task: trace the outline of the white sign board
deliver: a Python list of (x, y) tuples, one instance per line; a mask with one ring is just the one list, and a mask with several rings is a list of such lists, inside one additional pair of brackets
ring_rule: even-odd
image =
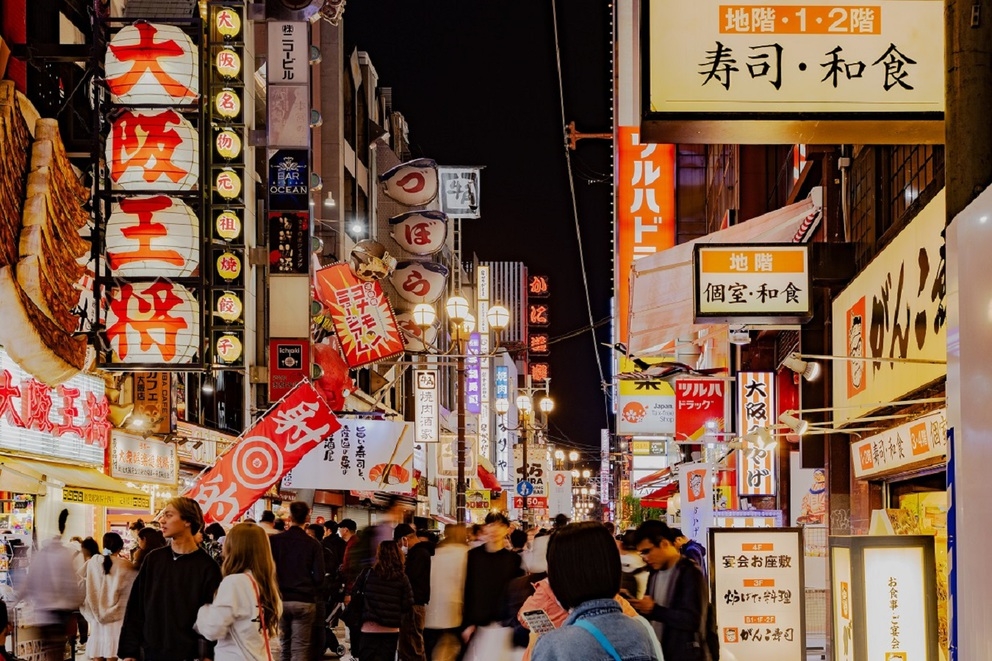
[(109, 458), (110, 475), (115, 478), (132, 481), (176, 485), (178, 478), (178, 462), (176, 452), (176, 445), (128, 433), (114, 429), (111, 435)]
[(517, 482), (526, 480), (532, 484), (534, 489), (530, 496), (543, 497), (548, 496), (547, 485), (550, 469), (544, 449), (535, 444), (528, 444), (527, 469), (524, 468), (523, 457), (523, 441), (513, 447), (515, 471), (513, 475)]
[(408, 423), (378, 420), (340, 419), (342, 427), (305, 456), (283, 479), (282, 486), (286, 489), (306, 489), (365, 490), (406, 493), (412, 490), (414, 444), (413, 433)]
[(820, 0), (735, 3), (722, 0), (649, 0), (646, 74), (648, 78), (649, 108), (656, 113), (751, 113), (795, 115), (802, 113), (941, 113), (944, 108), (944, 4), (939, 0), (877, 0), (861, 6)]
[(307, 22), (272, 21), (267, 23), (268, 31), (268, 51), (269, 55), (266, 71), (267, 80), (269, 84), (305, 85), (309, 83), (309, 26)]
[(805, 636), (802, 531), (797, 528), (765, 528), (760, 530), (711, 528), (709, 553), (714, 587), (716, 615), (721, 643), (739, 661), (793, 661), (805, 658)]
[(925, 577), (926, 567), (924, 549), (920, 547), (864, 548), (865, 602), (865, 619), (868, 659), (881, 659), (889, 661), (907, 661), (928, 659), (927, 617), (926, 606), (933, 603), (933, 598), (927, 595)]
[(453, 167), (439, 166), (438, 171), (440, 182), (440, 191), (438, 196), (442, 211), (452, 218), (469, 218), (476, 219), (480, 217), (480, 168), (472, 167)]
[(695, 318), (697, 323), (750, 320), (755, 323), (783, 323), (804, 321), (812, 317), (811, 289), (807, 247), (803, 245), (741, 245), (697, 244), (694, 249), (694, 286)]
[(416, 370), (414, 375), (415, 391), (415, 439), (417, 443), (438, 443), (440, 435), (440, 407), (438, 385), (438, 372), (434, 370)]
[(833, 633), (834, 661), (854, 661), (854, 625), (852, 609), (852, 601), (853, 597), (852, 584), (851, 553), (849, 548), (836, 546), (830, 548), (831, 576), (833, 595)]
[(552, 471), (549, 489), (547, 510), (549, 510), (549, 516), (554, 517), (563, 512), (566, 516), (572, 517), (572, 476), (570, 472), (566, 471)]
[(947, 456), (948, 452), (946, 409), (941, 409), (876, 435), (852, 443), (851, 447), (853, 468), (856, 478), (860, 479), (900, 469), (914, 464)]

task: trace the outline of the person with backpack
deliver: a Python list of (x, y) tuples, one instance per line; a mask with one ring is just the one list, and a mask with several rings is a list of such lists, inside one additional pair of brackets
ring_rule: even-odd
[(410, 581), (404, 572), (402, 555), (398, 544), (390, 539), (379, 544), (374, 565), (363, 572), (356, 583), (356, 588), (362, 595), (360, 648), (358, 656), (363, 661), (395, 661), (402, 617), (413, 610), (414, 597)]

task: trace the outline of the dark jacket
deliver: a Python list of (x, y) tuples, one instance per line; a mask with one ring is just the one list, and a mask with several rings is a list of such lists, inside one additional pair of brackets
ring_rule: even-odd
[(426, 605), (430, 600), (430, 582), (432, 557), (434, 553), (433, 545), (429, 542), (419, 542), (410, 548), (407, 554), (404, 569), (412, 587), (414, 604), (419, 605)]
[(329, 567), (325, 567), (327, 573), (336, 574), (344, 560), (344, 553), (347, 542), (337, 534), (325, 536), (321, 544), (333, 554), (335, 564)]
[[(676, 564), (676, 574), (672, 577), (669, 589), (670, 598), (668, 606), (655, 605), (652, 611), (646, 616), (649, 621), (661, 622), (664, 626), (660, 643), (666, 659), (676, 659), (680, 661), (710, 661), (705, 636), (705, 625), (709, 602), (708, 588), (701, 568), (693, 561), (683, 557)], [(655, 572), (649, 577), (647, 594), (651, 595)]]
[[(402, 616), (411, 612), (413, 604), (413, 594), (409, 579), (404, 575), (397, 579), (387, 579), (378, 575), (374, 568), (367, 570), (368, 576), (364, 581), (363, 622), (371, 621), (384, 627), (399, 628)], [(355, 584), (361, 587), (361, 577)]]
[(706, 559), (706, 551), (704, 547), (694, 540), (689, 540), (681, 550), (683, 556), (696, 562), (703, 571), (704, 577), (708, 577), (708, 571)]
[(520, 555), (505, 549), (490, 553), (484, 544), (469, 551), (467, 560), (463, 607), (463, 627), (480, 626), (503, 621), (506, 615), (506, 598), (508, 586), (513, 579), (522, 575)]
[(278, 582), (282, 600), (309, 603), (316, 603), (325, 578), (324, 551), (320, 543), (305, 532), (302, 527), (294, 525), (284, 532), (269, 537), (276, 569)]

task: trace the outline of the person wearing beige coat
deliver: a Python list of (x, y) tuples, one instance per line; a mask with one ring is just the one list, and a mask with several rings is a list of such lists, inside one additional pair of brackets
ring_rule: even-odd
[(130, 561), (118, 555), (123, 547), (123, 539), (116, 533), (108, 533), (103, 537), (104, 555), (92, 557), (86, 564), (86, 589), (85, 606), (92, 618), (90, 634), (86, 650), (87, 657), (91, 659), (116, 659), (118, 643), (127, 603), (135, 577), (137, 573)]

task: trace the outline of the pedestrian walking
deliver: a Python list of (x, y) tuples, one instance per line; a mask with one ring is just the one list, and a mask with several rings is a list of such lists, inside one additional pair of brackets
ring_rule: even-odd
[(701, 568), (692, 560), (682, 557), (675, 545), (676, 533), (662, 521), (647, 520), (637, 528), (637, 550), (651, 568), (646, 594), (640, 599), (631, 601), (632, 605), (650, 621), (666, 658), (690, 661), (710, 661), (711, 657), (707, 642), (705, 625), (709, 606), (708, 588)]
[(159, 519), (163, 536), (171, 541), (171, 546), (150, 551), (142, 562), (128, 600), (117, 653), (126, 661), (184, 661), (213, 658), (213, 644), (195, 632), (194, 625), (200, 606), (211, 602), (221, 581), (221, 570), (215, 561), (195, 543), (194, 535), (203, 528), (203, 516), (199, 503), (189, 498), (176, 496), (167, 503)]
[(589, 521), (559, 527), (550, 542), (548, 553), (548, 581), (557, 600), (569, 614), (561, 627), (543, 634), (536, 643), (532, 657), (533, 661), (573, 661), (577, 659), (595, 659), (610, 658), (616, 661), (662, 661), (652, 640), (652, 633), (646, 622), (626, 616), (616, 598), (620, 584), (621, 570), (619, 553), (615, 540), (599, 522)]
[(118, 659), (118, 646), (128, 599), (137, 573), (130, 561), (120, 555), (124, 545), (123, 539), (116, 533), (110, 532), (103, 536), (103, 554), (92, 558), (86, 563), (86, 588), (85, 605), (90, 621), (90, 629), (86, 650), (87, 659)]
[(332, 520), (326, 520), (324, 526), (326, 531), (322, 543), (330, 555), (325, 554), (325, 570), (331, 578), (331, 586), (326, 604), (327, 619), (324, 625), (325, 647), (340, 657), (344, 654), (345, 648), (340, 644), (334, 631), (337, 624), (345, 588), (345, 579), (343, 571), (343, 563), (347, 542), (342, 536), (346, 531), (342, 528), (339, 535), (339, 524)]
[(413, 527), (406, 523), (397, 525), (394, 531), (395, 541), (406, 549), (404, 571), (410, 582), (413, 594), (413, 606), (409, 613), (403, 613), (398, 650), (399, 654), (399, 661), (426, 661), (424, 637), (426, 606), (431, 598), (431, 588), (432, 558), (435, 549), (430, 542), (422, 541)]
[(362, 592), (362, 618), (359, 657), (362, 661), (394, 661), (397, 651), (402, 616), (413, 609), (413, 590), (403, 568), (403, 559), (398, 544), (390, 539), (379, 544), (374, 565), (360, 576), (355, 587)]
[[(327, 648), (327, 640), (325, 636), (327, 609), (327, 602), (332, 591), (335, 571), (335, 563), (333, 554), (328, 547), (321, 544), (321, 549), (324, 560), (324, 577), (317, 591), (316, 610), (311, 633), (311, 648), (310, 661), (319, 661)], [(318, 542), (322, 542), (325, 532), (325, 527), (321, 524), (311, 523), (306, 526), (307, 534)]]
[(452, 524), (445, 527), (445, 536), (435, 549), (432, 565), (444, 570), (432, 571), (430, 581), (430, 599), (425, 610), (425, 655), (433, 661), (455, 661), (461, 652), (460, 627), (462, 619), (465, 579), (469, 548), (467, 542), (467, 530), (463, 524)]
[(138, 538), (138, 545), (133, 555), (133, 563), (136, 570), (140, 570), (145, 559), (150, 552), (168, 545), (161, 531), (150, 526), (146, 526), (139, 530), (137, 534)]
[(301, 661), (310, 658), (313, 642), (312, 632), (317, 610), (317, 602), (324, 579), (325, 571), (322, 545), (305, 532), (310, 513), (309, 504), (295, 500), (289, 507), (292, 524), (286, 531), (270, 536), (271, 546), (283, 608), (280, 624), (281, 648), (282, 661)]
[(265, 510), (261, 516), (258, 525), (264, 530), (267, 535), (274, 535), (280, 532), (275, 526), (276, 517), (274, 512), (270, 510)]
[(241, 523), (234, 526), (226, 536), (222, 554), (222, 580), (212, 603), (201, 606), (197, 615), (195, 627), (200, 634), (216, 643), (213, 661), (272, 661), (271, 644), (276, 637), (282, 612), (282, 604), (269, 539), (264, 529), (254, 523)]

